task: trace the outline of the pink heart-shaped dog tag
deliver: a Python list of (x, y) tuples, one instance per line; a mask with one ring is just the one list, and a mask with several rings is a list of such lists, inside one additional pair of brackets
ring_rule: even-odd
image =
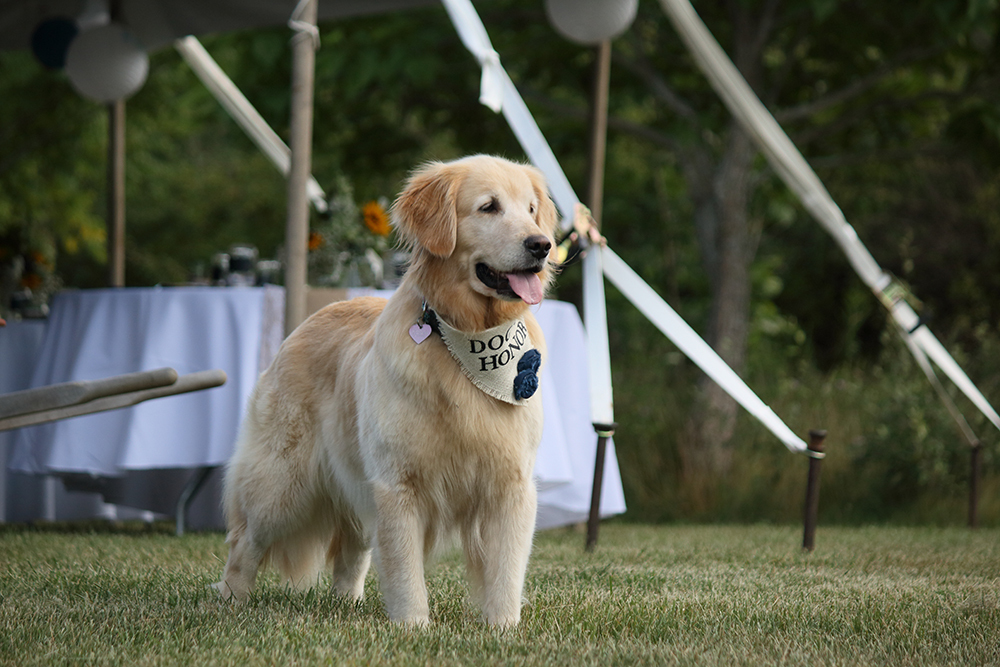
[(430, 325), (417, 323), (412, 325), (409, 329), (409, 334), (412, 340), (418, 345), (426, 340), (432, 334), (432, 329)]

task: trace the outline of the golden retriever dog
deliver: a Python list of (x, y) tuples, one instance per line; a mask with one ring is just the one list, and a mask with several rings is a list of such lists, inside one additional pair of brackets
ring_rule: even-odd
[[(289, 336), (255, 387), (233, 458), (226, 469), (224, 500), (230, 551), (221, 581), (213, 585), (224, 598), (243, 599), (253, 587), (259, 567), (270, 561), (287, 583), (300, 588), (314, 585), (324, 567), (329, 568), (336, 593), (360, 600), (373, 555), (388, 616), (392, 621), (420, 625), (430, 622), (424, 563), (442, 536), (455, 533), (461, 538), (471, 590), (488, 625), (511, 626), (519, 622), (525, 573), (532, 544), (536, 507), (533, 467), (542, 431), (541, 395), (533, 392), (539, 361), (546, 354), (542, 333), (528, 306), (540, 302), (555, 270), (551, 259), (556, 213), (539, 170), (495, 157), (481, 155), (419, 168), (391, 208), (394, 227), (411, 252), (411, 264), (398, 290), (388, 300), (369, 297), (331, 304), (311, 316)], [(488, 374), (484, 386), (476, 374)]]

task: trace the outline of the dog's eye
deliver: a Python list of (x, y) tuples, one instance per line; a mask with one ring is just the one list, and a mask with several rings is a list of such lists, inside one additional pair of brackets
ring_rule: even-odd
[(535, 215), (536, 209), (536, 204), (532, 203), (529, 208), (529, 212), (531, 215)]
[(494, 198), (479, 208), (479, 211), (485, 213), (494, 213), (499, 211), (499, 202)]

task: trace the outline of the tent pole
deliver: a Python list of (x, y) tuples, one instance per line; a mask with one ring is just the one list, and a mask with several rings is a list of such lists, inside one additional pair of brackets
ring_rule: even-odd
[(125, 283), (125, 266), (124, 247), (125, 225), (125, 100), (118, 100), (108, 104), (107, 206), (106, 216), (107, 236), (107, 282), (109, 287), (123, 287)]
[(968, 516), (968, 527), (975, 530), (979, 525), (978, 510), (978, 503), (982, 445), (978, 440), (970, 447), (970, 470), (969, 493)]
[(311, 174), (311, 155), (313, 108), (313, 95), (316, 42), (308, 27), (315, 27), (317, 14), (317, 0), (304, 0), (297, 11), (296, 24), (300, 26), (292, 40), (293, 46), (290, 134), (291, 161), (287, 187), (287, 211), (285, 245), (286, 260), (285, 269), (285, 335), (290, 334), (306, 317), (307, 246), (308, 240), (309, 206), (307, 183)]
[(594, 49), (595, 58), (593, 74), (593, 88), (590, 109), (588, 160), (588, 177), (587, 204), (599, 229), (602, 221), (604, 176), (606, 148), (606, 135), (610, 78), (611, 44), (610, 40), (603, 40)]
[[(106, 231), (107, 257), (107, 282), (109, 287), (124, 287), (125, 281), (125, 148), (125, 103), (124, 98), (108, 103), (108, 127)], [(111, 0), (108, 4), (110, 20), (116, 21), (121, 19), (121, 0)]]
[(815, 547), (815, 535), (818, 518), (819, 495), (821, 470), (824, 451), (824, 441), (828, 432), (824, 430), (809, 430), (810, 440), (808, 447), (808, 451), (810, 455), (804, 509), (803, 551), (812, 552)]
[[(606, 136), (610, 75), (611, 41), (607, 39), (600, 42), (594, 49), (595, 59), (593, 73), (593, 87), (590, 107), (587, 204), (595, 224), (600, 229), (603, 210), (603, 189), (606, 147)], [(614, 433), (615, 425), (608, 415), (601, 416), (594, 413), (594, 427), (597, 437), (594, 473), (585, 547), (588, 552), (596, 548), (600, 518), (600, 506), (607, 441)], [(588, 320), (588, 335), (593, 335), (592, 326), (600, 326), (606, 330), (606, 315)], [(585, 279), (604, 281), (600, 271), (589, 274), (585, 273)], [(606, 382), (610, 385), (610, 368)], [(599, 248), (593, 248), (591, 252), (599, 252)], [(603, 289), (600, 298), (603, 303)], [(610, 359), (604, 359), (609, 366)]]

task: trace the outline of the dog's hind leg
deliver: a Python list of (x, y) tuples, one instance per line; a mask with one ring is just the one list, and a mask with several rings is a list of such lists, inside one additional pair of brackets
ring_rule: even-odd
[(267, 550), (268, 545), (259, 543), (248, 528), (245, 518), (241, 516), (236, 524), (230, 531), (227, 537), (229, 545), (229, 554), (221, 581), (211, 585), (223, 599), (239, 601), (245, 599), (255, 582), (258, 570)]
[(336, 532), (331, 540), (327, 558), (332, 562), (333, 588), (336, 593), (352, 600), (359, 601), (363, 596), (365, 580), (371, 561), (371, 549), (356, 527), (342, 527)]
[[(224, 598), (243, 599), (254, 585), (259, 568), (266, 561), (274, 562), (286, 582), (300, 588), (315, 584), (318, 573), (322, 566), (324, 548), (329, 532), (319, 536), (303, 532), (302, 526), (312, 514), (311, 499), (303, 493), (259, 493), (265, 483), (248, 473), (245, 467), (240, 466), (229, 471), (227, 481), (226, 514), (230, 530), (227, 539), (231, 548), (221, 582), (214, 586)], [(271, 488), (292, 489), (301, 487), (296, 476), (286, 468), (283, 472), (279, 461), (273, 460), (267, 467)]]

